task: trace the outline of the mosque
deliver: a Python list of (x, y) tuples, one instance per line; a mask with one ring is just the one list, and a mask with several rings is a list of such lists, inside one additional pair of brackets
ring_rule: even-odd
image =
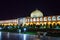
[(30, 15), (30, 17), (26, 17), (14, 19), (8, 20), (2, 20), (0, 21), (0, 25), (5, 25), (3, 26), (10, 25), (23, 25), (21, 26), (28, 25), (34, 25), (32, 24), (38, 25), (42, 24), (42, 25), (46, 24), (50, 25), (50, 24), (54, 25), (53, 24), (57, 25), (58, 23), (60, 26), (60, 15), (52, 16), (43, 16), (43, 12), (39, 11), (41, 10), (35, 9), (37, 10), (32, 11)]

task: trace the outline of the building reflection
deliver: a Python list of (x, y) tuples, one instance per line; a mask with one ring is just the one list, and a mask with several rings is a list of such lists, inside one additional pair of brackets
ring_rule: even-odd
[(26, 40), (27, 35), (25, 33), (23, 36), (23, 40)]
[(0, 31), (0, 40), (2, 40), (2, 33)]

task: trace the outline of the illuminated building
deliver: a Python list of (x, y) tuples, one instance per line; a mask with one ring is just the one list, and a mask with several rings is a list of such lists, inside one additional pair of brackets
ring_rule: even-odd
[(18, 23), (18, 19), (13, 19), (9, 20), (2, 20), (0, 21), (0, 25), (5, 25), (3, 26), (10, 25), (17, 25)]
[(54, 25), (59, 24), (60, 24), (60, 15), (52, 16), (46, 16), (44, 17), (42, 12), (38, 10), (36, 10), (31, 13), (31, 17), (26, 17), (26, 25), (34, 25), (32, 24), (38, 25), (42, 24), (42, 25), (46, 24), (44, 25), (49, 24), (47, 25), (53, 24), (51, 25), (56, 24)]
[(41, 25), (46, 24), (44, 25), (49, 24), (47, 25), (53, 24), (51, 25), (56, 24), (54, 25), (59, 24), (60, 24), (60, 15), (56, 16), (52, 16), (40, 17), (35, 18), (34, 16), (34, 18), (28, 17), (26, 18), (27, 22), (26, 20), (26, 26), (27, 24), (30, 25), (34, 25), (32, 24), (38, 25), (43, 24)]
[(34, 25), (32, 24), (38, 25), (42, 24), (42, 25), (46, 24), (44, 25), (49, 24), (47, 25), (53, 24), (51, 25), (56, 24), (54, 25), (60, 24), (60, 15), (52, 16), (46, 16), (44, 17), (42, 12), (38, 10), (34, 10), (36, 11), (31, 12), (31, 17), (26, 17), (14, 19), (8, 20), (4, 20), (0, 21), (0, 25), (6, 25), (4, 26), (9, 25), (23, 25), (21, 26), (28, 25)]
[(34, 17), (42, 17), (43, 15), (43, 13), (39, 10), (36, 9), (35, 11), (31, 12), (31, 15), (29, 16)]

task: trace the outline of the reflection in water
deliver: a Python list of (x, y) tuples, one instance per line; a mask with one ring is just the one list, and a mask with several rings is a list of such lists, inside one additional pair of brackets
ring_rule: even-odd
[(1, 37), (2, 39), (1, 35), (1, 31), (0, 34), (0, 40), (2, 40)]
[(9, 39), (9, 33), (8, 31), (7, 36)]
[(23, 37), (24, 40), (26, 40), (26, 36), (28, 35), (24, 34)]
[[(40, 35), (40, 38), (37, 38), (37, 35), (33, 35), (25, 34), (14, 33), (4, 32), (0, 32), (0, 40), (60, 40), (60, 37), (56, 37), (44, 36)], [(41, 38), (41, 36), (42, 36), (42, 37)]]

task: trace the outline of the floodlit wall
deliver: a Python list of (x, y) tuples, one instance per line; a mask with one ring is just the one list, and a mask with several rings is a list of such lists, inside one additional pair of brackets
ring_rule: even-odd
[(26, 18), (18, 18), (18, 25), (24, 26), (26, 22)]
[(34, 25), (32, 24), (38, 25), (43, 24), (41, 25), (46, 24), (50, 24), (48, 25), (52, 24), (53, 26), (54, 22), (56, 24), (60, 24), (60, 15), (56, 16), (52, 16), (40, 17), (32, 17), (34, 18), (30, 17), (18, 18), (17, 19), (5, 20), (0, 21), (0, 25), (23, 25), (21, 26), (28, 25)]
[(13, 19), (9, 20), (2, 20), (0, 21), (0, 25), (6, 25), (4, 26), (9, 25), (17, 25), (18, 23), (18, 19)]
[(56, 16), (49, 16), (43, 17), (39, 17), (35, 18), (37, 17), (31, 18), (33, 17), (28, 17), (26, 18), (27, 22), (26, 20), (26, 25), (31, 25), (35, 24), (38, 25), (43, 24), (41, 25), (46, 24), (50, 24), (48, 25), (52, 24), (53, 26), (54, 22), (56, 24), (60, 24), (60, 15)]

